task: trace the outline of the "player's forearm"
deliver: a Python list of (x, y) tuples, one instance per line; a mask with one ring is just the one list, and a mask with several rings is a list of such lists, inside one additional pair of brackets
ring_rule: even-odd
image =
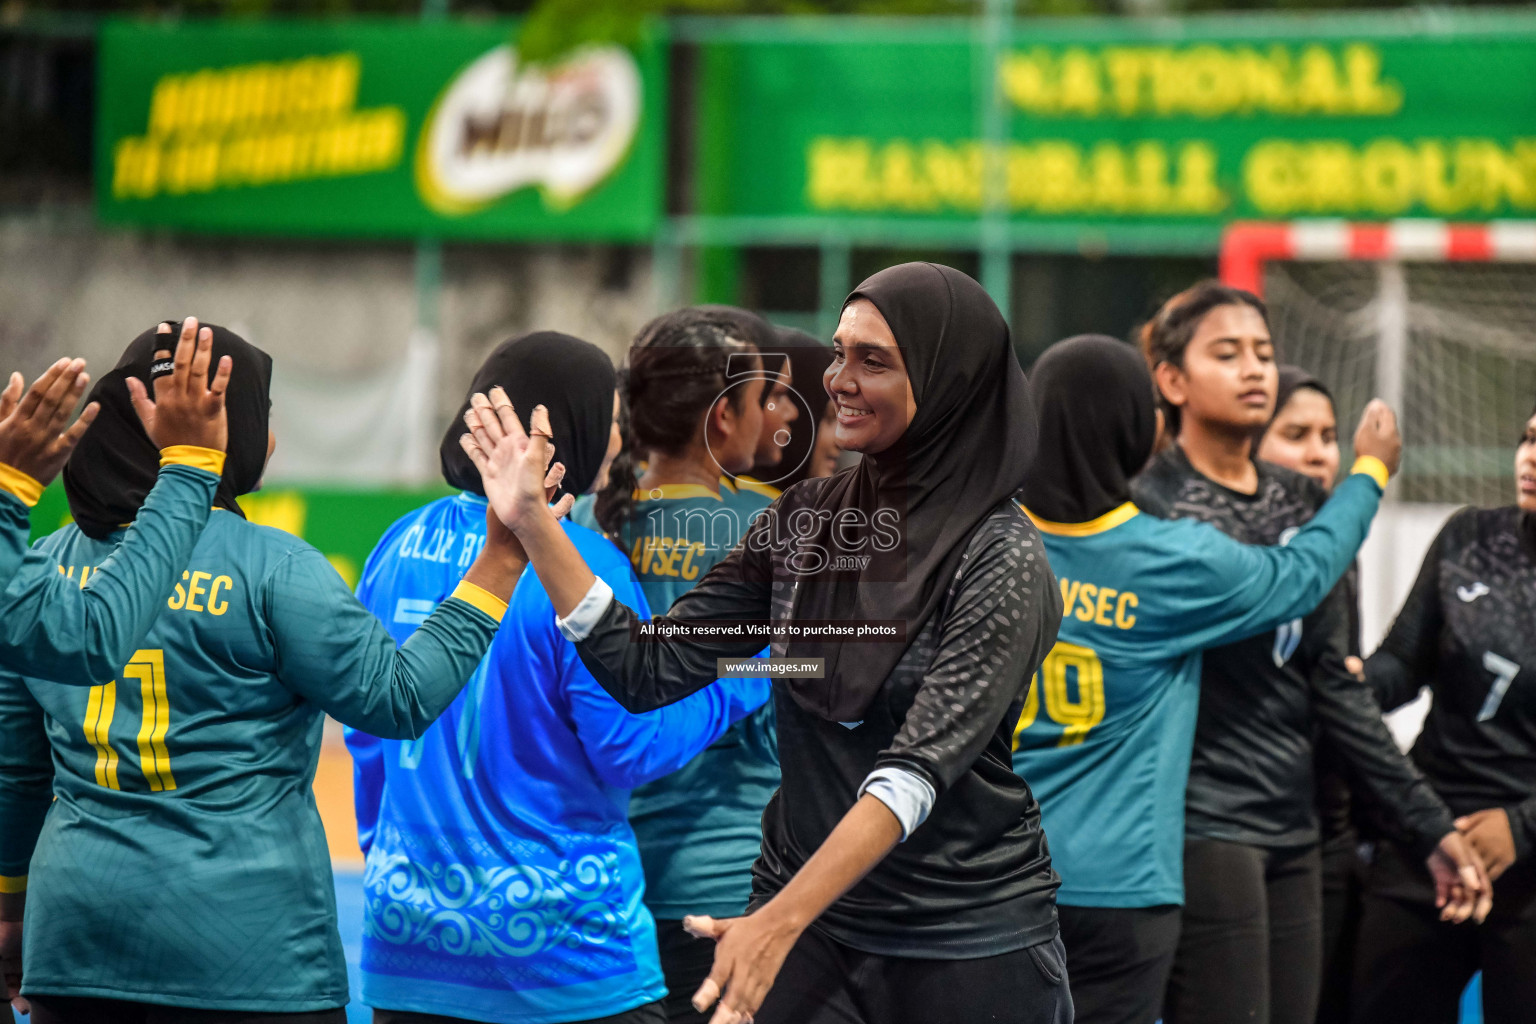
[(737, 721), (757, 711), (771, 696), (771, 683), (765, 679), (723, 679), (679, 701), (644, 715), (629, 714), (594, 683), (583, 684), (598, 692), (576, 712), (584, 749), (604, 781), (619, 788), (635, 788), (678, 771), (724, 735)]
[(464, 581), (472, 584), (492, 595), (504, 604), (509, 603), (517, 582), (528, 565), (514, 550), (491, 541), (487, 543), (463, 577)]
[(554, 516), (550, 514), (533, 517), (527, 525), (520, 527), (518, 537), (527, 552), (534, 569), (551, 600), (557, 616), (568, 617), (590, 590), (596, 578)]
[(158, 479), (136, 519), (112, 554), (91, 572), (82, 590), (77, 581), (60, 576), (53, 558), (32, 551), (0, 600), (0, 656), (15, 671), (64, 683), (87, 685), (113, 677), (128, 660), (166, 604), (178, 577), (187, 566), (208, 519), (218, 482), (223, 453), (200, 449), (167, 454)]
[(388, 683), (367, 688), (374, 695), (341, 713), (326, 709), (341, 722), (384, 739), (417, 739), (458, 695), (489, 649), (506, 609), (506, 603), (465, 580), (399, 648), (391, 651)]
[(29, 508), (22, 500), (10, 492), (0, 488), (0, 590), (9, 584), (20, 568), (28, 550), (30, 529)]
[(1382, 491), (1374, 476), (1358, 471), (1345, 480), (1319, 512), (1284, 546), (1272, 551), (1280, 568), (1276, 575), (1279, 586), (1290, 591), (1290, 607), (1273, 611), (1290, 613), (1271, 617), (1277, 623), (1292, 617), (1308, 614), (1321, 603), (1357, 555), (1379, 506)]
[(1352, 782), (1363, 789), (1379, 804), (1414, 846), (1427, 855), (1445, 834), (1454, 829), (1454, 816), (1409, 759), (1397, 747), (1368, 688), (1344, 670), (1340, 658), (1324, 658), (1324, 665), (1313, 676), (1314, 709), (1325, 734), (1346, 762)]
[(1392, 651), (1382, 647), (1364, 662), (1366, 683), (1383, 712), (1391, 712), (1417, 697), (1421, 686), (1420, 676)]
[(887, 806), (873, 795), (865, 794), (854, 804), (821, 846), (783, 889), (756, 913), (787, 930), (797, 933), (804, 929), (883, 860), (902, 838), (902, 823)]

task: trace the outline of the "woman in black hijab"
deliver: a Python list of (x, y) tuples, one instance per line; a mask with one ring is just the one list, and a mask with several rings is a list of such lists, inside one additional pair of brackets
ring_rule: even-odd
[(1081, 335), (1055, 343), (1039, 358), (1030, 381), (1039, 419), (1039, 449), (1020, 496), (1027, 510), (1060, 524), (1089, 522), (1130, 500), (1130, 482), (1151, 456), (1157, 432), (1154, 392), (1150, 373), (1136, 351), (1125, 343), (1106, 335)]
[[(154, 351), (165, 347), (165, 337), (158, 328), (142, 332), (126, 349), (115, 368), (98, 382), (89, 397), (101, 406), (95, 423), (82, 439), (62, 472), (66, 494), (74, 521), (89, 538), (104, 539), (134, 520), (156, 480), (159, 455), (133, 408), (127, 384), (129, 377), (147, 378), (155, 373), (150, 367)], [(213, 506), (244, 517), (236, 497), (255, 490), (264, 472), (271, 445), (269, 425), (272, 362), (270, 356), (220, 325), (204, 325), (212, 334), (212, 359), (217, 362), (228, 356), (241, 372), (233, 376), (225, 396), (229, 446)]]
[[(1077, 1024), (1152, 1024), (1159, 1012), (1181, 928), (1184, 793), (1198, 706), (1201, 649), (1262, 632), (1316, 606), (1363, 540), (1382, 490), (1362, 473), (1285, 547), (1245, 547), (1205, 523), (1165, 521), (1143, 514), (1131, 500), (1131, 479), (1151, 457), (1156, 429), (1152, 375), (1135, 348), (1109, 337), (1085, 335), (1053, 345), (1036, 363), (1031, 382), (1040, 420), (1040, 451), (1020, 495), (1041, 533), (1066, 603), (1059, 638), (1019, 721), (1013, 765), (1038, 798), (1062, 885), (1057, 895)], [(1394, 459), (1395, 430), (1383, 439), (1363, 429), (1356, 442), (1362, 453)]]
[[(477, 396), (467, 446), (482, 471), (493, 508), (523, 541), (569, 635), (595, 678), (626, 708), (637, 713), (676, 701), (715, 680), (717, 658), (747, 658), (764, 642), (746, 624), (772, 622), (775, 656), (819, 660), (817, 678), (784, 679), (774, 687), (784, 781), (766, 812), (751, 913), (735, 920), (689, 919), (696, 933), (717, 939), (715, 968), (694, 999), (701, 1011), (721, 997), (714, 1021), (796, 1022), (1066, 1022), (1071, 1013), (1052, 897), (1056, 884), (1032, 795), (1009, 765), (1009, 741), (1029, 680), (1057, 632), (1061, 600), (1037, 534), (1012, 499), (1034, 454), (1034, 415), (1004, 320), (981, 286), (952, 268), (908, 263), (871, 276), (846, 300), (825, 385), (838, 407), (838, 443), (865, 456), (855, 468), (789, 488), (735, 549), (664, 616), (643, 624), (606, 593), (525, 484), (544, 443), (523, 437), (504, 395)], [(525, 452), (520, 461), (488, 460), (482, 452), (507, 432)], [(876, 620), (899, 631), (893, 641), (857, 642), (854, 633)], [(696, 636), (701, 619), (736, 623), (741, 635)], [(632, 641), (631, 626), (682, 637)], [(831, 619), (847, 635), (803, 632)], [(533, 410), (534, 438), (545, 428), (541, 410)]]
[[(611, 359), (594, 345), (560, 332), (540, 331), (509, 339), (492, 350), (472, 379), (468, 395), (501, 387), (515, 403), (531, 408), (536, 394), (542, 398), (559, 435), (553, 460), (566, 468), (560, 491), (577, 496), (603, 486), (616, 451), (616, 413), (591, 395), (609, 396), (616, 388), (616, 375)], [(440, 442), (440, 462), (443, 479), (454, 489), (484, 496), (480, 475), (459, 442), (464, 415), (470, 410), (470, 400), (467, 396)]]
[[(118, 675), (66, 685), (0, 672), (0, 874), (26, 874), (24, 993), (39, 1024), (78, 1024), (145, 1019), (145, 1006), (197, 1008), (211, 1018), (231, 1014), (253, 1022), (343, 1022), (348, 993), (325, 836), (311, 792), (325, 715), (379, 736), (415, 738), (452, 702), (491, 643), (525, 561), (509, 532), (495, 529), (456, 587), (400, 648), (320, 553), (297, 537), (245, 521), (236, 499), (258, 483), (272, 444), (268, 426), (270, 358), (228, 331), (213, 326), (212, 357), (230, 356), (227, 455), (215, 505), (173, 592)], [(161, 455), (128, 405), (129, 379), (148, 385), (161, 369), (152, 332), (137, 339), (92, 394), (102, 411), (69, 461), (64, 484), (76, 521), (41, 541), (38, 548), (79, 579), (109, 555), (153, 483)]]

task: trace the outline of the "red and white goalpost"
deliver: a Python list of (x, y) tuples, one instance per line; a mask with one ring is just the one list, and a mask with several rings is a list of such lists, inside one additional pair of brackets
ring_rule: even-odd
[(1221, 280), (1265, 297), (1281, 361), (1298, 363), (1319, 376), (1335, 393), (1341, 440), (1347, 446), (1354, 421), (1368, 398), (1380, 395), (1398, 411), (1406, 445), (1403, 469), (1362, 555), (1362, 623), (1368, 650), (1385, 630), (1416, 575), (1423, 553), (1446, 516), (1459, 505), (1504, 505), (1513, 501), (1513, 452), (1518, 431), (1536, 403), (1536, 220), (1463, 223), (1416, 219), (1374, 223), (1322, 220), (1233, 223), (1224, 234), (1219, 263)]
[[(1321, 220), (1234, 223), (1224, 233), (1219, 266), (1221, 280), (1263, 296), (1271, 303), (1282, 357), (1303, 364), (1340, 389), (1341, 413), (1354, 413), (1372, 391), (1401, 411), (1407, 427), (1421, 428), (1417, 441), (1428, 445), (1405, 470), (1404, 501), (1507, 501), (1487, 479), (1508, 472), (1492, 449), (1507, 447), (1508, 415), (1526, 416), (1536, 392), (1536, 221), (1451, 222), (1415, 219), (1373, 223)], [(1368, 380), (1360, 371), (1367, 362), (1371, 368)], [(1467, 489), (1473, 476), (1485, 481)], [(1500, 383), (1515, 391), (1501, 393)]]
[(1456, 223), (1434, 220), (1409, 219), (1380, 223), (1352, 223), (1347, 221), (1318, 219), (1283, 222), (1233, 222), (1224, 233), (1218, 271), (1223, 282), (1263, 295), (1263, 269), (1269, 261), (1336, 261), (1343, 260), (1449, 262), (1536, 262), (1536, 221), (1497, 221), (1482, 223)]

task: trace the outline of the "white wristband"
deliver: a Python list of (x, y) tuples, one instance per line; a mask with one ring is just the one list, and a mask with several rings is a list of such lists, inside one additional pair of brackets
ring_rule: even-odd
[(927, 819), (936, 798), (935, 790), (926, 780), (912, 772), (892, 765), (874, 770), (863, 782), (858, 792), (859, 797), (867, 792), (885, 804), (897, 818), (902, 827), (902, 842)]
[(613, 599), (613, 590), (598, 576), (589, 590), (569, 616), (564, 617), (556, 616), (556, 625), (560, 632), (570, 641), (579, 642), (587, 638)]

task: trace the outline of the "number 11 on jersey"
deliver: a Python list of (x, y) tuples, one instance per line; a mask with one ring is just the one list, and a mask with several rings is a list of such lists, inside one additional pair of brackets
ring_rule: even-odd
[[(137, 738), (141, 770), (153, 793), (176, 789), (166, 742), (170, 721), (170, 708), (166, 688), (163, 650), (138, 650), (122, 672), (124, 679), (139, 680), (142, 703), (141, 723)], [(83, 727), (87, 740), (96, 752), (95, 777), (97, 784), (113, 789), (120, 789), (118, 774), (119, 756), (110, 743), (110, 732), (116, 710), (118, 682), (114, 681), (90, 687)]]

